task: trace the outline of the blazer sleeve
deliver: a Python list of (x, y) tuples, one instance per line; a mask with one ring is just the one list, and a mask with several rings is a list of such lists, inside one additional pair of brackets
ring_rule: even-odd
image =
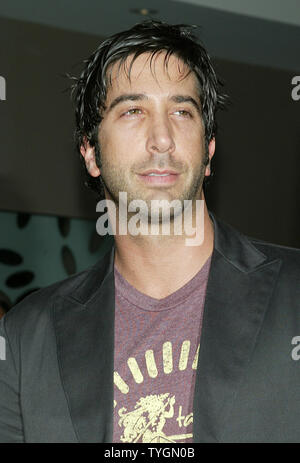
[(22, 418), (20, 405), (19, 376), (16, 363), (5, 326), (6, 314), (0, 321), (0, 443), (19, 443), (24, 441)]

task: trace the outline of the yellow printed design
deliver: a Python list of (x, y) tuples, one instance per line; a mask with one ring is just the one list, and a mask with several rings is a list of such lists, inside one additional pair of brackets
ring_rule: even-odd
[[(172, 419), (176, 416), (175, 409), (176, 400), (175, 396), (169, 393), (153, 394), (142, 397), (136, 402), (133, 411), (121, 406), (118, 411), (119, 420), (118, 424), (123, 431), (120, 438), (121, 442), (128, 443), (135, 443), (139, 442), (148, 443), (172, 443), (184, 441), (193, 437), (191, 433), (179, 433), (175, 435), (166, 435), (164, 429), (166, 422)], [(174, 371), (175, 367), (173, 364), (172, 343), (168, 341), (162, 345), (163, 369), (163, 373), (167, 375)], [(179, 361), (177, 367), (178, 372), (186, 370), (188, 362), (190, 350), (190, 341), (186, 340), (182, 343)], [(145, 353), (146, 366), (149, 377), (156, 378), (159, 373), (153, 351), (148, 349)], [(144, 381), (144, 376), (135, 358), (132, 357), (128, 359), (127, 364), (135, 383), (140, 384)], [(179, 428), (186, 427), (193, 422), (193, 412), (186, 416), (182, 416), (182, 406), (180, 405), (178, 409), (176, 420)], [(130, 387), (121, 377), (118, 372), (114, 372), (114, 384), (124, 396), (130, 393)], [(199, 349), (199, 345), (192, 363), (192, 369), (196, 370), (198, 361)], [(114, 408), (118, 405), (114, 400)]]

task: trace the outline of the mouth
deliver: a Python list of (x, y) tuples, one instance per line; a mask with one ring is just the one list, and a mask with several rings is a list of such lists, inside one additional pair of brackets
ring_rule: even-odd
[(160, 171), (156, 169), (150, 169), (140, 174), (138, 174), (138, 177), (145, 183), (153, 185), (166, 185), (175, 183), (178, 178), (180, 174), (178, 172), (171, 170), (166, 170)]

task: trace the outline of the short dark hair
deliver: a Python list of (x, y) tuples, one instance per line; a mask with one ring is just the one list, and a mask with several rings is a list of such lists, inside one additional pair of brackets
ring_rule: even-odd
[[(196, 37), (192, 34), (191, 29), (195, 27), (182, 24), (172, 25), (153, 20), (146, 20), (125, 31), (116, 34), (103, 41), (100, 45), (84, 63), (84, 68), (79, 78), (71, 77), (76, 81), (71, 87), (71, 94), (75, 104), (76, 127), (75, 134), (76, 147), (78, 151), (85, 140), (89, 141), (90, 145), (95, 147), (96, 162), (99, 167), (101, 166), (98, 138), (98, 129), (102, 119), (101, 113), (105, 108), (105, 104), (110, 77), (108, 70), (111, 65), (117, 62), (124, 63), (128, 57), (132, 56), (129, 72), (134, 61), (138, 56), (144, 53), (151, 53), (151, 58), (162, 51), (166, 51), (165, 62), (167, 66), (169, 56), (175, 55), (187, 65), (190, 71), (195, 73), (199, 84), (200, 97), (205, 134), (206, 147), (217, 131), (216, 114), (217, 109), (226, 107), (227, 96), (220, 89), (222, 85), (215, 72), (208, 53)], [(86, 177), (85, 184), (99, 195), (103, 195), (102, 185), (98, 178), (94, 178), (88, 173), (82, 156), (80, 156), (83, 163)]]

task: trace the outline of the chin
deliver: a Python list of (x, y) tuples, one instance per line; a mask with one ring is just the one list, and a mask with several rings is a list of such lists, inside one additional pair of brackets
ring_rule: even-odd
[(169, 193), (157, 193), (155, 194), (149, 195), (149, 196), (146, 201), (148, 202), (154, 200), (161, 201), (165, 200), (169, 202), (180, 199), (177, 195), (172, 195)]

